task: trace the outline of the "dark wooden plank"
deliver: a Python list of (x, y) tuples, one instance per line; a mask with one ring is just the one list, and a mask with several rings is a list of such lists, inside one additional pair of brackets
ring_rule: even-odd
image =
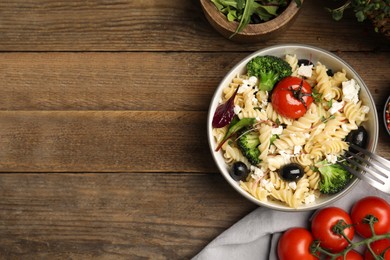
[(310, 44), (332, 50), (371, 50), (385, 47), (387, 41), (375, 33), (365, 24), (359, 24), (352, 15), (347, 16), (340, 22), (334, 22), (324, 8), (325, 3), (320, 0), (306, 1), (297, 20), (287, 32), (276, 39), (264, 43), (252, 44), (238, 44), (224, 39), (209, 25), (204, 16), (197, 0), (185, 1), (179, 0), (163, 1), (153, 0), (133, 1), (129, 0), (101, 1), (85, 1), (79, 0), (63, 1), (48, 1), (44, 0), (32, 1), (13, 0), (0, 2), (0, 51), (69, 51), (129, 50), (136, 51), (140, 50), (151, 51), (211, 51), (254, 50), (277, 43), (294, 42)]
[[(188, 53), (156, 53), (144, 52), (140, 53), (0, 53), (0, 79), (2, 83), (0, 99), (0, 110), (145, 110), (152, 111), (156, 110), (165, 111), (206, 111), (216, 87), (228, 71), (240, 60), (249, 54), (248, 52), (216, 53), (204, 53), (200, 52)], [(390, 64), (390, 52), (337, 52), (336, 54), (348, 62), (358, 72), (369, 87), (380, 110), (384, 105), (385, 99), (390, 93), (388, 86), (390, 79), (388, 71)]]
[(121, 171), (140, 172), (204, 172), (217, 170), (211, 158), (206, 136), (206, 112), (170, 112), (94, 111), (81, 112), (77, 111), (40, 111), (1, 111), (0, 116), (0, 172), (116, 172)]
[(204, 247), (207, 243), (256, 207), (233, 190), (220, 174), (175, 174), (145, 173), (86, 174), (0, 174), (0, 220), (0, 254), (2, 259), (176, 259), (189, 259)]
[[(213, 172), (217, 171), (208, 146), (206, 135), (206, 112), (163, 112), (103, 111), (1, 111), (0, 116), (0, 172), (141, 172)], [(381, 136), (377, 151), (381, 155), (390, 158), (390, 139), (386, 136), (384, 126), (380, 125)]]

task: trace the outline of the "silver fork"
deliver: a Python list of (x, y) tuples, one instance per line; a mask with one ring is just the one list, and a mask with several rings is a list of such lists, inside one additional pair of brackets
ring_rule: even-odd
[(350, 144), (350, 147), (354, 149), (367, 156), (367, 158), (356, 153), (353, 153), (349, 151), (345, 153), (350, 156), (340, 156), (361, 171), (358, 171), (347, 165), (339, 163), (343, 167), (358, 178), (365, 181), (377, 189), (389, 194), (390, 194), (390, 161), (385, 159), (384, 158), (364, 149), (353, 144)]

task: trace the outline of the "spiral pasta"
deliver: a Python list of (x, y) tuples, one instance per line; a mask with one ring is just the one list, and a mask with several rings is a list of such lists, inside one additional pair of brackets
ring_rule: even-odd
[[(270, 92), (258, 89), (258, 79), (244, 74), (235, 76), (229, 85), (223, 89), (220, 103), (226, 102), (235, 92), (234, 106), (234, 112), (238, 119), (251, 118), (255, 120), (250, 130), (258, 133), (258, 148), (260, 162), (256, 165), (252, 165), (238, 147), (236, 139), (232, 139), (221, 146), (221, 152), (226, 163), (230, 165), (240, 160), (252, 170), (247, 179), (239, 182), (240, 187), (259, 201), (275, 200), (283, 203), (293, 208), (298, 208), (303, 205), (313, 203), (320, 195), (321, 173), (315, 166), (324, 161), (333, 160), (342, 154), (349, 148), (345, 139), (350, 132), (358, 128), (367, 118), (368, 108), (355, 96), (346, 98), (345, 88), (359, 88), (353, 79), (349, 79), (346, 70), (342, 69), (335, 72), (332, 76), (328, 75), (328, 67), (320, 62), (310, 67), (312, 74), (304, 73), (300, 70), (299, 59), (295, 54), (287, 54), (284, 58), (291, 67), (293, 76), (300, 77), (308, 82), (313, 89), (314, 101), (303, 116), (295, 120), (281, 115), (275, 110), (270, 99)], [(301, 165), (304, 170), (304, 176), (297, 181), (289, 182), (280, 177), (278, 172), (285, 164), (294, 163)], [(213, 128), (212, 133), (217, 143), (221, 143), (228, 130), (228, 126), (221, 128)], [(303, 77), (299, 74), (308, 74)]]

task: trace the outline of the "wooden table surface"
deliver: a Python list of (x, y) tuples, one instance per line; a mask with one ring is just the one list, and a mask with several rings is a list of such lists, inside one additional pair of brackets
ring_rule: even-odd
[(0, 251), (0, 259), (190, 259), (213, 239), (256, 207), (230, 187), (219, 173), (212, 159), (206, 138), (206, 121), (208, 106), (216, 86), (234, 64), (252, 52), (271, 45), (285, 43), (303, 43), (317, 46), (336, 53), (354, 67), (369, 87), (377, 105), (380, 122), (380, 142), (376, 152), (390, 159), (390, 137), (386, 135), (381, 116), (385, 100), (390, 93), (390, 42), (374, 33), (366, 23), (358, 23), (352, 15), (348, 15), (340, 22), (333, 21), (323, 7), (323, 1), (317, 0), (305, 1), (299, 17), (289, 30), (278, 38), (257, 44), (237, 44), (222, 38), (206, 21), (198, 0), (89, 1), (11, 0), (0, 3)]

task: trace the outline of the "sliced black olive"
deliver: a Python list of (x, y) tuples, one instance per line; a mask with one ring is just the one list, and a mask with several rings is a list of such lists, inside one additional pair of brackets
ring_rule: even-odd
[[(352, 143), (360, 147), (365, 149), (367, 146), (368, 138), (368, 134), (366, 130), (363, 126), (359, 126), (358, 129), (354, 130), (353, 130), (347, 135), (346, 140), (347, 142)], [(350, 147), (350, 151), (353, 152), (358, 152), (351, 148)]]
[(300, 179), (304, 174), (304, 170), (302, 166), (296, 163), (290, 163), (283, 166), (279, 169), (279, 175), (283, 180), (291, 182), (292, 181), (296, 181)]
[(231, 177), (235, 180), (237, 181), (246, 179), (249, 173), (249, 170), (245, 163), (239, 161), (234, 163), (233, 162), (232, 168), (230, 172)]
[(304, 59), (300, 59), (298, 60), (298, 64), (299, 66), (303, 65), (306, 66), (313, 65), (313, 64), (310, 60)]
[(328, 76), (332, 77), (333, 75), (334, 77), (334, 73), (333, 70), (329, 69), (326, 71), (326, 72)]

